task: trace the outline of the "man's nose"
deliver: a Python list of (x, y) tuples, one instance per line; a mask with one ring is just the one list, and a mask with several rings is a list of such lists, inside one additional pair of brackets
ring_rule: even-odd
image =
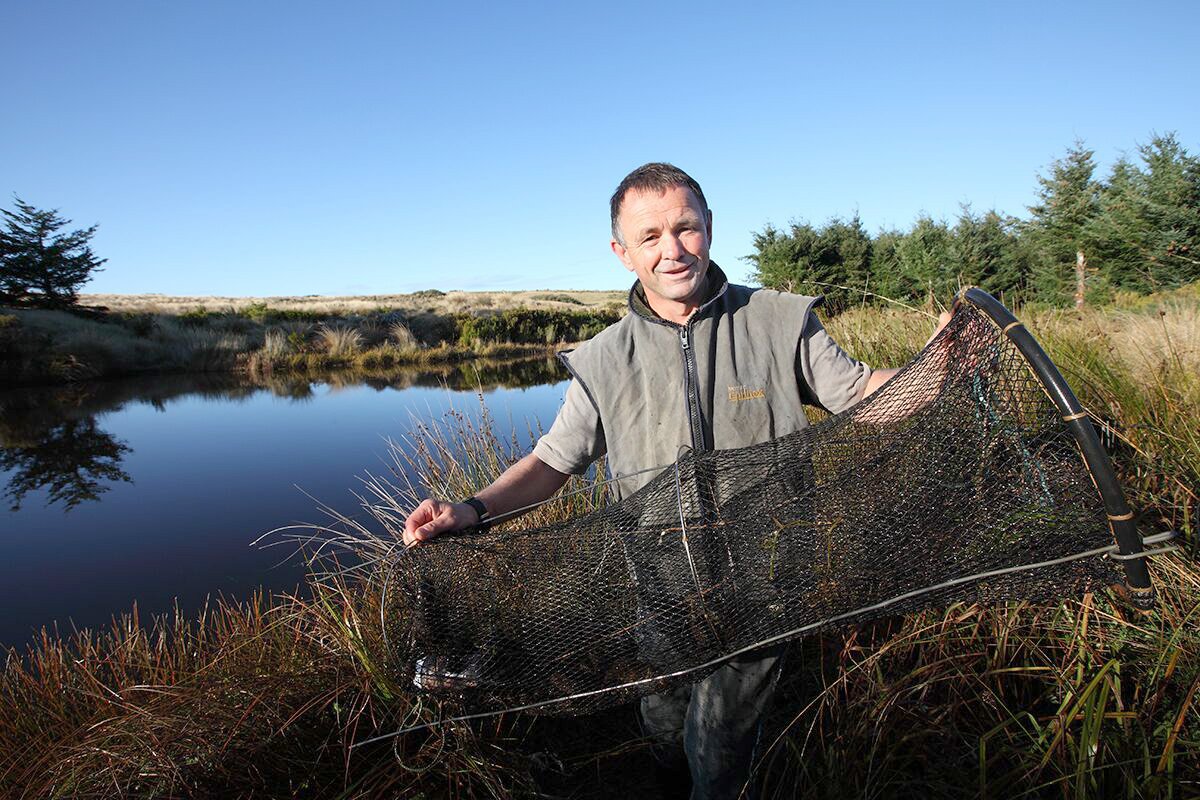
[(681, 260), (685, 251), (679, 238), (675, 233), (667, 232), (660, 239), (660, 257), (666, 260), (677, 261)]

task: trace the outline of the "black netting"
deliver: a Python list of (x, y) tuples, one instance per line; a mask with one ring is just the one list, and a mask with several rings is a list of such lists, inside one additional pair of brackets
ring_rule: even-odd
[(470, 711), (492, 710), (545, 703), (545, 712), (588, 710), (705, 676), (724, 657), (765, 642), (834, 626), (958, 601), (1047, 600), (1120, 579), (1112, 564), (1096, 557), (924, 591), (962, 577), (1055, 559), (1112, 543), (1104, 509), (1072, 436), (1021, 355), (984, 314), (967, 305), (940, 336), (887, 385), (858, 407), (798, 433), (742, 449), (685, 455), (638, 492), (600, 511), (552, 526), (520, 531), (446, 536), (397, 556), (388, 569), (387, 640), (406, 684), (462, 700)]

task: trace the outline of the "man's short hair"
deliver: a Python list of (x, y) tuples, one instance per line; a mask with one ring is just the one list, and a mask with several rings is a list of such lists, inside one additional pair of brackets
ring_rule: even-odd
[(672, 164), (661, 162), (651, 162), (636, 168), (623, 179), (610, 199), (610, 209), (612, 233), (614, 239), (624, 247), (624, 243), (618, 224), (618, 217), (626, 195), (631, 191), (644, 192), (652, 190), (661, 194), (674, 187), (684, 187), (690, 190), (699, 201), (704, 211), (708, 211), (707, 203), (702, 189), (694, 179), (682, 170)]

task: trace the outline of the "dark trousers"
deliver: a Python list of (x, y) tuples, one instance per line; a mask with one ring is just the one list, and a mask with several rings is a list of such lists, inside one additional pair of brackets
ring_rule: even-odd
[(755, 796), (752, 788), (742, 794), (750, 775), (760, 735), (762, 719), (775, 690), (782, 661), (782, 648), (777, 647), (732, 660), (696, 684), (679, 687), (669, 692), (645, 697), (641, 702), (642, 717), (647, 731), (665, 747), (683, 745), (693, 782), (691, 800), (712, 800)]

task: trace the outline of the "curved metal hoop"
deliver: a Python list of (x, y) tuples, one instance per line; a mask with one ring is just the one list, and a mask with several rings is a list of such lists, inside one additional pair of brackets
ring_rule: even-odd
[[(967, 302), (984, 312), (1027, 360), (1031, 369), (1054, 403), (1078, 444), (1082, 458), (1101, 496), (1116, 543), (1122, 557), (1143, 553), (1143, 541), (1137, 530), (1136, 522), (1112, 467), (1111, 461), (1085, 411), (1057, 368), (1034, 338), (1007, 308), (987, 292), (975, 287), (960, 292), (955, 303)], [(1131, 558), (1122, 561), (1126, 577), (1126, 588), (1132, 602), (1139, 608), (1148, 610), (1154, 606), (1155, 594), (1144, 558)]]

